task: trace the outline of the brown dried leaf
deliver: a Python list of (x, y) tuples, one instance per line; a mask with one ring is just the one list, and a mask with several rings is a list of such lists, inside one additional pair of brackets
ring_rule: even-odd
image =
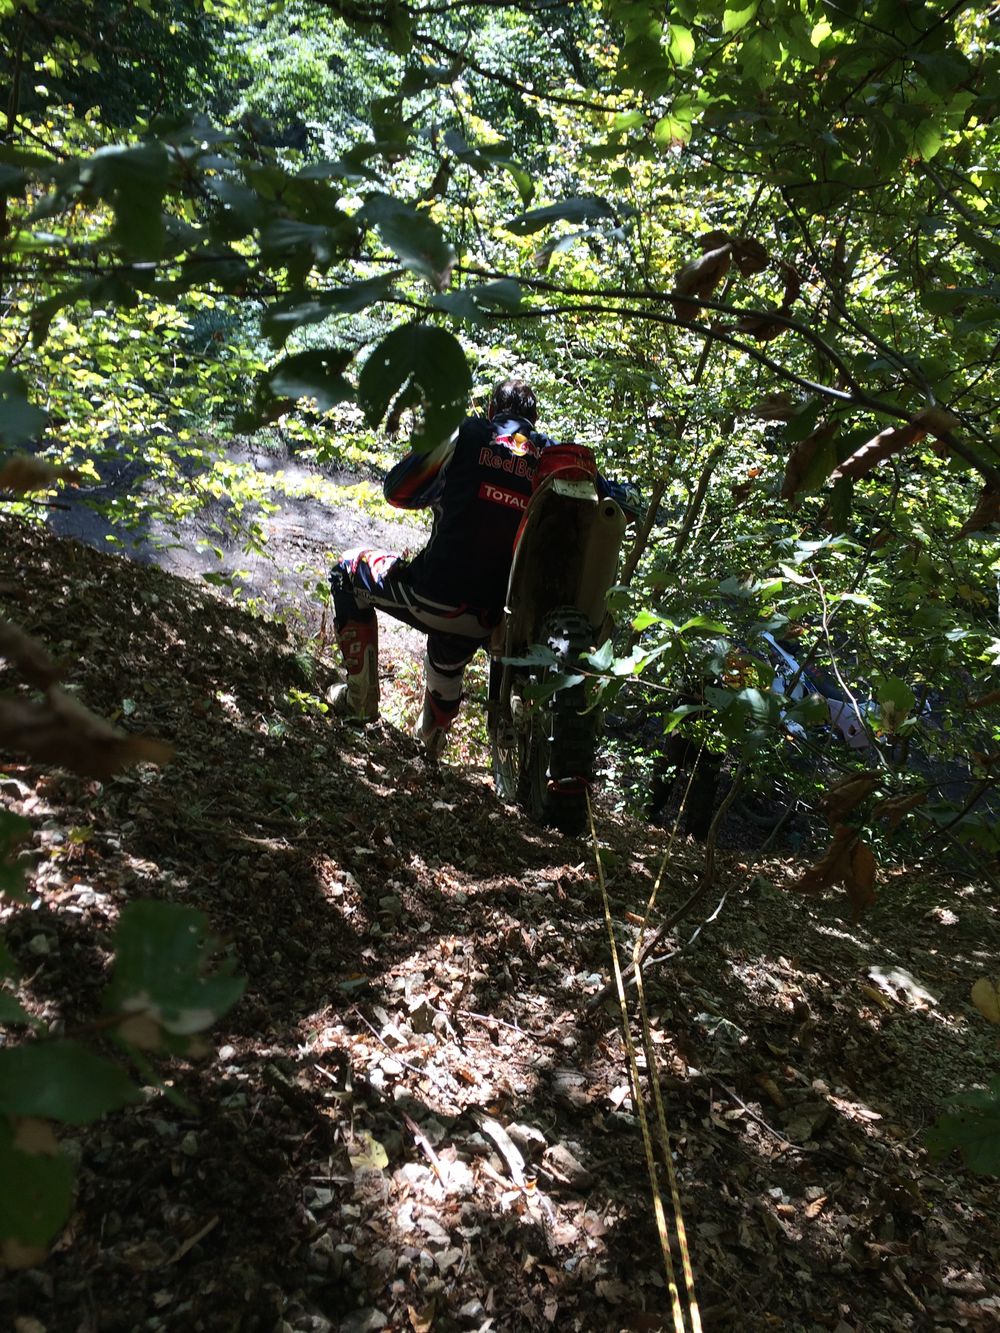
[[(672, 304), (678, 317), (696, 317), (700, 311), (700, 301), (708, 298), (728, 273), (732, 256), (731, 246), (727, 243), (702, 255), (699, 259), (690, 262), (681, 269), (674, 282)], [(693, 301), (677, 298), (699, 298)]]
[(704, 233), (697, 239), (697, 243), (703, 254), (722, 247), (730, 242), (731, 236), (727, 231), (719, 229)]
[(31, 1156), (57, 1156), (60, 1150), (58, 1140), (48, 1121), (32, 1117), (25, 1117), (14, 1120), (13, 1146), (19, 1151)]
[(835, 435), (838, 428), (836, 423), (823, 423), (808, 436), (797, 443), (788, 460), (780, 494), (783, 500), (790, 500), (804, 485), (816, 455)]
[(732, 241), (733, 256), (741, 276), (746, 277), (763, 270), (770, 262), (767, 250), (760, 242), (752, 238), (737, 238)]
[(45, 1260), (47, 1256), (47, 1250), (43, 1247), (23, 1244), (15, 1239), (9, 1238), (0, 1241), (0, 1265), (11, 1270), (23, 1269), (40, 1266)]
[(907, 795), (896, 796), (879, 802), (873, 809), (872, 818), (887, 818), (889, 830), (894, 831), (908, 812), (927, 802), (927, 795), (924, 791)]
[(965, 536), (975, 532), (984, 530), (1000, 521), (1000, 492), (986, 483), (982, 488), (976, 505), (972, 513), (966, 521), (958, 531), (958, 536)]
[(936, 436), (944, 435), (959, 427), (961, 423), (957, 417), (943, 408), (936, 406), (928, 406), (914, 414), (911, 419), (913, 423), (928, 434)]
[(433, 1298), (429, 1304), (420, 1309), (407, 1303), (407, 1312), (413, 1333), (431, 1333), (434, 1323), (436, 1311), (436, 1304)]
[(159, 1050), (163, 1044), (162, 1030), (158, 1022), (149, 1013), (137, 1013), (129, 1016), (118, 1025), (117, 1032), (122, 1040), (142, 1051), (152, 1051)]
[(42, 704), (15, 698), (0, 698), (0, 743), (3, 747), (25, 752), (37, 759), (67, 768), (83, 776), (105, 780), (123, 767), (138, 762), (166, 763), (173, 756), (172, 746), (150, 737), (122, 734), (70, 696), (53, 687)]
[(832, 828), (838, 824), (868, 796), (878, 784), (878, 777), (874, 773), (873, 774), (850, 775), (830, 788), (822, 798), (820, 804)]
[(809, 894), (817, 893), (844, 879), (850, 870), (850, 850), (857, 839), (855, 831), (842, 825), (835, 830), (832, 841), (821, 859), (807, 868), (798, 881), (790, 886), (793, 891)]
[(769, 421), (789, 421), (795, 416), (801, 405), (801, 401), (782, 391), (763, 397), (749, 409), (753, 416), (760, 420)]
[(62, 674), (40, 643), (28, 635), (18, 626), (11, 622), (0, 620), (0, 656), (7, 658), (27, 683), (43, 689), (56, 682)]
[(848, 868), (844, 878), (845, 888), (856, 917), (861, 915), (865, 910), (874, 904), (876, 898), (875, 891), (876, 862), (873, 854), (867, 845), (859, 841), (854, 846), (849, 857)]
[(7, 460), (0, 470), (0, 490), (22, 493), (49, 489), (56, 481), (63, 481), (77, 485), (81, 479), (81, 474), (73, 468), (54, 465), (28, 455), (17, 455)]
[(801, 294), (802, 282), (801, 276), (795, 266), (781, 260), (778, 267), (785, 284), (782, 301), (782, 310), (787, 312)]
[(767, 1074), (762, 1072), (754, 1075), (754, 1081), (774, 1105), (781, 1109), (786, 1109), (788, 1105), (787, 1099), (773, 1078)]
[(1000, 1026), (1000, 979), (981, 978), (972, 987), (970, 997), (973, 1003), (986, 1020), (995, 1026)]
[(761, 312), (756, 312), (743, 315), (736, 324), (737, 331), (744, 333), (761, 342), (771, 341), (788, 331), (786, 325), (782, 322), (773, 318), (773, 313)]
[(889, 427), (865, 443), (839, 465), (830, 478), (835, 481), (844, 478), (856, 479), (869, 473), (882, 461), (900, 452), (912, 443), (924, 436), (925, 431), (911, 424)]

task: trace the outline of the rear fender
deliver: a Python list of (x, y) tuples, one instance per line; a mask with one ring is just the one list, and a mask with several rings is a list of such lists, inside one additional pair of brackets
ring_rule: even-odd
[(596, 641), (606, 624), (606, 595), (614, 580), (626, 525), (626, 516), (614, 500), (599, 497), (594, 482), (585, 478), (567, 478), (557, 475), (546, 478), (532, 496), (516, 543), (506, 602), (504, 656), (518, 656), (531, 643), (544, 616), (559, 607), (573, 607), (585, 615), (593, 627)]

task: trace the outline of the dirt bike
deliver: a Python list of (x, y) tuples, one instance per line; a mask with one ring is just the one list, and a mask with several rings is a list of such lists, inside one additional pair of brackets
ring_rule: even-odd
[(606, 594), (614, 582), (627, 516), (614, 500), (599, 495), (594, 454), (583, 445), (550, 446), (541, 456), (534, 489), (516, 539), (504, 616), (491, 645), (487, 718), (495, 786), (502, 799), (523, 808), (534, 821), (553, 825), (569, 835), (583, 831), (587, 817), (587, 793), (594, 779), (594, 757), (601, 711), (588, 707), (581, 655), (601, 645), (613, 628), (606, 610)]

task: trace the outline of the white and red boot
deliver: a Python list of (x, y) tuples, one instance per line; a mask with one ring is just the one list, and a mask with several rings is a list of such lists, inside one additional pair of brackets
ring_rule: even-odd
[(416, 730), (417, 738), (423, 742), (427, 758), (436, 762), (444, 750), (449, 732), (461, 705), (461, 696), (453, 700), (445, 700), (425, 689), (423, 708)]
[(377, 619), (373, 615), (370, 621), (346, 621), (336, 629), (336, 633), (347, 675), (346, 683), (336, 685), (328, 692), (327, 697), (335, 713), (357, 721), (375, 722), (379, 715), (378, 641)]

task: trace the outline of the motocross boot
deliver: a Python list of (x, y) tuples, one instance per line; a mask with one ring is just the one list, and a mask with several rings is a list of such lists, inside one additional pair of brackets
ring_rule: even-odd
[(334, 686), (326, 695), (335, 713), (356, 721), (375, 722), (379, 715), (378, 645), (378, 630), (377, 621), (374, 614), (370, 621), (345, 621), (337, 628), (336, 633), (347, 674), (346, 683)]
[(461, 696), (454, 700), (445, 700), (425, 689), (423, 708), (416, 730), (416, 737), (423, 742), (427, 759), (435, 762), (439, 759), (446, 745), (448, 734), (461, 705)]

